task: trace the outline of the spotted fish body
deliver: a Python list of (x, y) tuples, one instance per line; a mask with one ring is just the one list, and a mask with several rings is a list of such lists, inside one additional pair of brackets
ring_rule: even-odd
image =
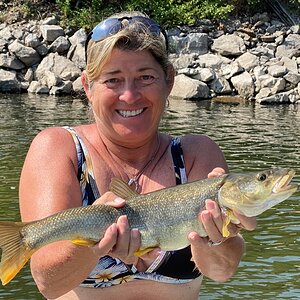
[(188, 245), (187, 234), (192, 231), (197, 231), (202, 237), (207, 235), (198, 217), (199, 212), (204, 209), (206, 199), (214, 199), (225, 209), (229, 212), (223, 230), (224, 237), (229, 234), (226, 227), (230, 221), (239, 222), (229, 211), (236, 210), (247, 216), (255, 216), (289, 197), (296, 191), (298, 187), (289, 183), (296, 172), (289, 169), (271, 169), (259, 173), (241, 174), (228, 174), (214, 178), (201, 180), (160, 190), (146, 194), (140, 195), (130, 189), (127, 184), (116, 178), (112, 180), (111, 189), (115, 194), (126, 199), (126, 206), (117, 209), (106, 205), (95, 205), (84, 207), (74, 208), (59, 212), (44, 219), (28, 223), (0, 222), (0, 246), (2, 250), (2, 257), (0, 265), (0, 277), (3, 284), (7, 284), (20, 270), (36, 250), (50, 243), (61, 240), (69, 240), (76, 244), (87, 246), (95, 245), (103, 236), (106, 229), (122, 215), (127, 215), (130, 227), (139, 229), (141, 234), (141, 247), (136, 255), (140, 255), (149, 251), (155, 247), (159, 247), (163, 250), (178, 250)]

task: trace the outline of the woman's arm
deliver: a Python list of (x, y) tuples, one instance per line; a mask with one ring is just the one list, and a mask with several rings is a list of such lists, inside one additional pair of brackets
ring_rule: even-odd
[[(62, 210), (82, 205), (81, 192), (77, 176), (77, 156), (73, 140), (71, 136), (66, 130), (59, 128), (53, 128), (45, 130), (36, 136), (31, 145), (24, 163), (20, 183), (20, 208), (22, 219), (25, 222), (40, 219)], [(53, 243), (42, 248), (33, 255), (31, 261), (31, 268), (32, 274), (41, 293), (48, 298), (55, 298), (62, 295), (80, 284), (90, 272), (96, 264), (100, 256), (104, 255), (114, 246), (117, 236), (117, 229), (116, 224), (113, 224), (106, 233), (105, 237), (97, 247), (90, 248), (73, 245), (71, 242), (65, 241)], [(113, 197), (113, 193), (106, 193), (103, 197)]]

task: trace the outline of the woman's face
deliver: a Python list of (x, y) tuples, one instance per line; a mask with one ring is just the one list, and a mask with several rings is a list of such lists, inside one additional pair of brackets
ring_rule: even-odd
[(165, 103), (173, 85), (173, 73), (171, 67), (166, 76), (162, 68), (154, 58), (148, 51), (126, 51), (118, 49), (114, 49), (111, 56), (104, 66), (100, 75), (94, 82), (92, 87), (87, 92), (89, 100), (92, 106), (98, 128), (106, 137), (115, 142), (126, 142), (130, 144), (136, 140), (140, 141), (151, 137), (156, 131), (161, 117), (165, 107)]

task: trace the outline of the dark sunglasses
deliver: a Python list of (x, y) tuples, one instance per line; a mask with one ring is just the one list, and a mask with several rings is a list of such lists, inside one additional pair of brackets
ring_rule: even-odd
[(141, 16), (125, 17), (120, 18), (109, 18), (105, 20), (100, 23), (88, 34), (85, 45), (85, 57), (87, 63), (87, 50), (88, 44), (90, 40), (97, 42), (115, 34), (124, 28), (124, 26), (122, 23), (123, 20), (128, 20), (129, 25), (136, 22), (141, 23), (147, 27), (152, 34), (158, 36), (162, 33), (165, 39), (166, 48), (168, 52), (168, 40), (166, 32), (160, 25), (153, 20), (146, 17)]

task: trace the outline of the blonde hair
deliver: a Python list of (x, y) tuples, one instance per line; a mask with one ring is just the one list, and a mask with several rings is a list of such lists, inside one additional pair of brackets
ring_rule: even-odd
[[(87, 80), (91, 83), (100, 75), (104, 65), (109, 58), (114, 48), (117, 48), (123, 50), (128, 50), (137, 51), (148, 50), (160, 65), (166, 74), (169, 64), (165, 38), (161, 32), (159, 37), (150, 32), (146, 25), (140, 22), (136, 22), (128, 23), (128, 20), (124, 19), (121, 24), (126, 25), (120, 31), (97, 42), (90, 40), (87, 49), (87, 59), (86, 72)], [(139, 16), (146, 16), (139, 12), (124, 12), (122, 13), (113, 15), (109, 18), (117, 18)]]

